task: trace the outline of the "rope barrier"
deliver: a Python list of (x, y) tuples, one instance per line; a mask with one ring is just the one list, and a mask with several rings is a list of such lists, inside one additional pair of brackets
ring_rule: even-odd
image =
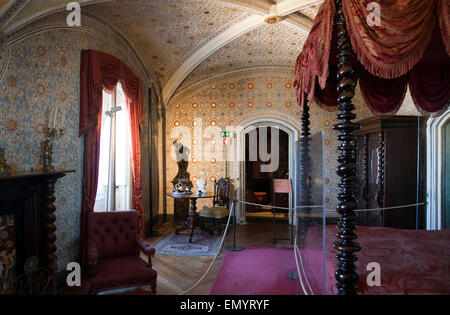
[(323, 206), (300, 206), (295, 208), (277, 207), (279, 206), (266, 205), (254, 203), (239, 200), (235, 200), (236, 202), (244, 204), (258, 206), (265, 207), (269, 207), (274, 209), (289, 210), (295, 210), (305, 208), (323, 208)]
[[(292, 211), (300, 209), (315, 208), (319, 208), (323, 209), (323, 206), (321, 205), (299, 206), (295, 208), (280, 207), (276, 206), (253, 203), (239, 200), (234, 200), (237, 202), (243, 204), (258, 206), (271, 208), (275, 209), (279, 209)], [(420, 203), (417, 203), (400, 206), (386, 207), (382, 208), (362, 209), (353, 210), (356, 212), (364, 212), (373, 211), (388, 210), (406, 208), (416, 206), (426, 205), (425, 204), (424, 202)], [(323, 212), (330, 213), (335, 213), (337, 212), (333, 209), (327, 209)]]
[[(303, 275), (305, 278), (305, 280), (308, 287), (312, 295), (314, 295), (314, 293), (312, 289), (306, 276), (306, 272), (304, 270), (303, 263), (299, 249), (297, 245), (297, 236), (295, 236), (294, 251), (295, 260), (297, 268), (297, 276), (299, 277), (299, 281), (303, 291), (305, 295), (310, 295), (305, 288), (305, 286), (303, 282)], [(300, 266), (301, 267), (301, 271), (303, 272), (300, 272)]]
[(397, 206), (381, 208), (364, 209), (360, 209), (354, 211), (356, 212), (364, 212), (373, 211), (384, 210), (388, 210), (404, 208), (415, 206), (418, 206), (426, 204), (424, 203), (415, 203), (417, 204), (413, 204), (401, 206)]
[[(292, 211), (300, 209), (311, 208), (323, 208), (323, 206), (301, 206), (294, 208), (280, 207), (276, 206), (259, 204), (238, 200), (234, 200), (232, 203), (232, 210), (230, 207), (227, 224), (225, 228), (223, 234), (220, 245), (211, 263), (206, 271), (200, 279), (192, 286), (188, 289), (178, 294), (179, 295), (184, 295), (188, 293), (197, 287), (206, 277), (211, 270), (220, 253), (223, 249), (225, 239), (231, 220), (232, 215), (232, 211), (235, 216), (235, 211), (236, 203), (258, 206), (269, 207), (273, 209), (279, 209)], [(295, 236), (294, 251), (295, 258), (297, 267), (297, 271), (300, 283), (303, 290), (306, 295), (309, 295), (302, 280), (302, 274), (305, 274), (303, 267), (301, 256), (298, 249), (297, 245), (297, 236)], [(426, 203), (419, 203), (415, 204), (411, 204), (402, 206), (387, 207), (383, 208), (363, 209), (353, 210), (356, 212), (365, 212), (372, 211), (389, 210), (405, 208), (409, 207), (416, 206), (424, 205)], [(336, 210), (327, 209), (323, 212), (328, 213), (336, 213)], [(310, 285), (306, 277), (305, 276), (306, 284), (311, 292), (312, 292)], [(303, 271), (302, 273), (300, 269)]]
[[(204, 274), (195, 284), (188, 289), (178, 294), (179, 295), (184, 295), (191, 291), (199, 285), (205, 278), (210, 271), (217, 258), (223, 247), (224, 242), (229, 226), (231, 218), (231, 214), (232, 212), (230, 208), (229, 212), (227, 224), (224, 230), (220, 245), (217, 251), (213, 260)], [(232, 204), (233, 206), (233, 211), (235, 206), (235, 205), (234, 201)]]

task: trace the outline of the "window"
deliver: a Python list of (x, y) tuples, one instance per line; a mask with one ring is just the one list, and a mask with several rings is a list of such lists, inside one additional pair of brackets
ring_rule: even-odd
[(119, 82), (116, 89), (112, 94), (103, 91), (102, 125), (101, 130), (98, 185), (94, 211), (99, 212), (131, 209), (131, 176), (130, 147), (131, 143), (129, 115), (128, 116), (125, 95)]

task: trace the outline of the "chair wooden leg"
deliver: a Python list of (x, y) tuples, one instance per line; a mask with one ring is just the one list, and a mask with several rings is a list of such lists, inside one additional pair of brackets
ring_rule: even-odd
[(157, 293), (156, 287), (157, 289), (157, 284), (156, 279), (155, 281), (151, 283), (151, 289), (154, 295), (155, 294)]
[(152, 257), (151, 256), (153, 255), (148, 255), (148, 267), (151, 268), (152, 268)]

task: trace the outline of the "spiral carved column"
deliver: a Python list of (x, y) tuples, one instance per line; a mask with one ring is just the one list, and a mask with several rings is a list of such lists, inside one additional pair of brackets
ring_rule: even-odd
[[(311, 205), (310, 176), (309, 172), (311, 164), (310, 147), (311, 136), (310, 127), (310, 118), (308, 101), (305, 97), (305, 100), (301, 117), (301, 127), (300, 148), (299, 181), (299, 206), (304, 206)], [(304, 247), (304, 242), (308, 227), (310, 224), (309, 218), (301, 216), (299, 220), (300, 236), (300, 247)], [(310, 213), (312, 209), (308, 208), (301, 208), (297, 211), (301, 214)]]
[(385, 149), (385, 142), (384, 131), (381, 131), (379, 137), (379, 145), (377, 155), (377, 178), (378, 190), (376, 198), (378, 206), (378, 207), (382, 208), (384, 205), (384, 171)]
[(342, 0), (335, 0), (336, 8), (336, 27), (338, 34), (338, 73), (337, 77), (338, 81), (338, 108), (340, 112), (336, 117), (340, 122), (332, 127), (341, 133), (338, 137), (340, 144), (338, 148), (340, 152), (338, 159), (337, 175), (340, 177), (337, 212), (340, 216), (338, 226), (337, 240), (333, 246), (339, 252), (336, 256), (338, 262), (335, 277), (337, 282), (336, 286), (338, 290), (338, 295), (353, 295), (357, 293), (357, 286), (358, 276), (355, 263), (358, 260), (354, 253), (361, 249), (360, 245), (355, 242), (357, 236), (355, 232), (356, 228), (356, 216), (355, 211), (357, 204), (354, 192), (356, 181), (356, 136), (352, 133), (356, 130), (360, 129), (360, 126), (352, 121), (356, 118), (355, 107), (352, 103), (356, 84), (354, 78), (352, 64), (353, 51), (346, 26), (345, 20), (342, 9)]
[(362, 196), (364, 201), (364, 205), (365, 207), (368, 203), (368, 197), (369, 189), (368, 191), (369, 179), (369, 149), (368, 147), (369, 143), (368, 139), (368, 135), (364, 135), (363, 150), (363, 166), (362, 164), (363, 171), (363, 175), (362, 173), (363, 179), (363, 185)]
[[(57, 178), (53, 177), (47, 178), (43, 200), (43, 204), (45, 225), (45, 247), (46, 251), (45, 258), (46, 258), (45, 265), (47, 268), (53, 271), (54, 276), (56, 276), (57, 266), (57, 258), (56, 253), (57, 249), (56, 242), (57, 239), (56, 234), (56, 214), (55, 216), (56, 208), (54, 203), (56, 199), (54, 195), (55, 191), (55, 185)], [(54, 277), (53, 282), (53, 289), (56, 293), (56, 280)]]

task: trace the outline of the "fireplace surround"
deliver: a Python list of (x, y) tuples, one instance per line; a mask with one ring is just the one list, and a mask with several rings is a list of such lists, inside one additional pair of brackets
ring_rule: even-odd
[(4, 238), (0, 245), (0, 272), (0, 294), (24, 294), (28, 295), (51, 294), (56, 294), (56, 240), (55, 189), (57, 180), (74, 171), (57, 171), (48, 173), (40, 172), (17, 172), (12, 175), (0, 175), (0, 229), (0, 237)]

